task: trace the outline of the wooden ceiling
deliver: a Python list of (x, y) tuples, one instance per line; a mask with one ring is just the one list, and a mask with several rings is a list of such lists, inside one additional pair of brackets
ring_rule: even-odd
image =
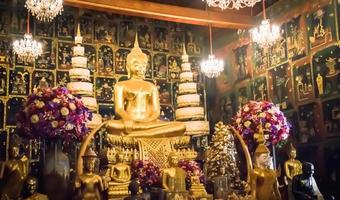
[[(64, 4), (77, 7), (99, 11), (103, 11), (133, 16), (150, 18), (155, 19), (196, 25), (207, 26), (210, 24), (214, 27), (218, 28), (233, 29), (244, 29), (253, 27), (256, 23), (255, 17), (254, 16), (261, 12), (261, 3), (256, 4), (255, 8), (246, 8), (238, 10), (230, 10), (230, 9), (223, 11), (217, 8), (206, 8), (206, 4), (201, 0), (64, 0)], [(269, 6), (279, 0), (266, 0)]]

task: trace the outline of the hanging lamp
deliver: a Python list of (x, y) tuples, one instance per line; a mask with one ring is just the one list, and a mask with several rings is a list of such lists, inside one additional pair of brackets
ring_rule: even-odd
[(260, 47), (264, 48), (268, 48), (274, 44), (275, 44), (275, 42), (281, 38), (280, 28), (276, 25), (270, 24), (270, 20), (266, 18), (266, 11), (265, 4), (265, 0), (262, 1), (263, 13), (263, 19), (260, 26), (252, 29), (250, 31), (253, 42), (257, 43)]
[(209, 78), (214, 78), (219, 76), (224, 69), (224, 64), (222, 60), (217, 59), (213, 53), (212, 48), (212, 32), (211, 23), (209, 26), (209, 30), (210, 48), (210, 54), (206, 60), (202, 61), (201, 66), (201, 72), (207, 76)]
[(240, 8), (249, 7), (253, 7), (256, 3), (262, 1), (260, 0), (201, 0), (206, 2), (209, 7), (218, 7), (222, 9), (222, 10), (229, 9), (234, 9), (239, 10)]
[(29, 63), (33, 62), (36, 58), (42, 54), (42, 44), (39, 42), (35, 40), (33, 40), (32, 35), (30, 32), (30, 27), (29, 29), (30, 23), (30, 16), (28, 12), (27, 23), (27, 31), (24, 35), (24, 38), (20, 40), (15, 40), (13, 43), (13, 50), (16, 55), (17, 55), (18, 59), (22, 60), (24, 62)]
[(40, 21), (48, 22), (52, 21), (55, 17), (63, 11), (63, 1), (61, 0), (26, 0), (25, 6), (28, 10), (34, 16)]

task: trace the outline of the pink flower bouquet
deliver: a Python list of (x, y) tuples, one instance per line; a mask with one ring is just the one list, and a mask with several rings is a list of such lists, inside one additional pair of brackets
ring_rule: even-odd
[(24, 134), (32, 138), (60, 139), (68, 141), (74, 140), (82, 140), (88, 131), (87, 121), (91, 119), (92, 115), (84, 105), (81, 99), (72, 95), (65, 87), (58, 87), (56, 88), (39, 88), (27, 97), (27, 101), (24, 106), (24, 110), (18, 114), (17, 128), (23, 130)]
[(289, 134), (290, 129), (290, 125), (287, 120), (282, 111), (276, 106), (272, 103), (267, 101), (250, 101), (242, 107), (237, 113), (233, 120), (233, 125), (237, 131), (241, 134), (251, 150), (255, 144), (254, 138), (254, 134), (259, 133), (259, 125), (261, 124), (266, 139), (267, 145), (272, 145), (281, 146), (287, 141)]
[(155, 186), (153, 187), (160, 186), (161, 179), (160, 170), (158, 166), (157, 166), (151, 161), (149, 161), (137, 160), (132, 162), (131, 167), (131, 171), (132, 177), (137, 178), (138, 178), (141, 188), (146, 189), (150, 189), (150, 187)]

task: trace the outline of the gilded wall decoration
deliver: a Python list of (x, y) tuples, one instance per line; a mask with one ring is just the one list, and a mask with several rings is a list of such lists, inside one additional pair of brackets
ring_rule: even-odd
[(152, 79), (153, 72), (152, 71), (152, 57), (150, 51), (144, 50), (141, 51), (146, 54), (148, 58), (148, 63), (146, 68), (145, 77), (147, 79)]
[(32, 75), (32, 87), (31, 85), (32, 92), (38, 87), (54, 87), (55, 85), (55, 80), (54, 73), (50, 71), (39, 71), (35, 70)]
[(282, 63), (287, 61), (287, 40), (286, 35), (285, 24), (282, 24), (280, 28), (281, 34), (281, 38), (277, 41), (275, 43), (270, 49), (270, 60), (269, 58), (270, 63), (269, 65), (270, 67), (274, 67)]
[(233, 50), (234, 54), (235, 64), (235, 70), (237, 78), (237, 81), (240, 81), (250, 78), (250, 72), (247, 59), (247, 53), (248, 45), (244, 45), (242, 46), (237, 48)]
[(0, 65), (0, 96), (6, 96), (7, 94), (7, 78), (8, 74), (7, 67), (6, 65)]
[(220, 99), (220, 103), (222, 112), (222, 114), (221, 118), (224, 123), (228, 123), (228, 124), (232, 122), (232, 118), (237, 111), (237, 101), (235, 93), (233, 91), (231, 92), (226, 94)]
[(197, 55), (202, 54), (202, 42), (203, 38), (200, 36), (196, 34), (194, 34), (195, 30), (189, 29), (188, 28), (185, 32), (186, 50), (189, 55)]
[(167, 121), (173, 121), (174, 119), (174, 108), (170, 105), (161, 105), (160, 118), (159, 116), (160, 120)]
[[(6, 109), (6, 113), (17, 113), (21, 111), (22, 111), (25, 100), (23, 97), (12, 97), (8, 99)], [(16, 126), (16, 119), (13, 115), (7, 114), (6, 117), (6, 125), (9, 126)]]
[(191, 64), (191, 69), (193, 73), (193, 81), (195, 82), (199, 82), (201, 79), (200, 67), (202, 58), (200, 57), (189, 57), (189, 61)]
[[(113, 75), (114, 73), (114, 69), (113, 54), (114, 56), (113, 50), (110, 46), (106, 45), (104, 45), (100, 47), (98, 51), (98, 62), (97, 60), (98, 71), (99, 75)], [(124, 63), (123, 57), (120, 54), (119, 58), (120, 64)], [(126, 67), (120, 65), (120, 68)], [(118, 64), (119, 63), (116, 63), (116, 67)], [(116, 60), (118, 59), (116, 55)]]
[(335, 32), (335, 19), (334, 8), (332, 4), (330, 4), (326, 6), (318, 9), (312, 12), (307, 14), (307, 31), (309, 43), (309, 47), (312, 49), (328, 43), (336, 39)]
[(156, 26), (154, 30), (154, 42), (153, 49), (156, 51), (168, 52), (169, 50), (169, 32), (167, 28), (167, 27), (160, 26)]
[(157, 87), (159, 91), (160, 101), (161, 104), (171, 104), (171, 84), (167, 82), (164, 80), (159, 80), (161, 81), (157, 81)]
[(275, 104), (281, 108), (282, 110), (289, 109), (292, 107), (292, 98), (293, 98), (292, 94), (291, 73), (291, 69), (290, 65), (287, 63), (276, 67), (268, 71), (269, 94), (270, 100)]
[(113, 103), (113, 96), (114, 86), (116, 82), (116, 79), (108, 78), (102, 78), (98, 77), (97, 79), (96, 77), (96, 97), (98, 102), (103, 103)]
[(333, 135), (339, 133), (340, 129), (340, 103), (339, 105), (340, 99), (338, 98), (336, 99), (335, 99), (323, 102), (323, 120), (326, 130), (329, 135)]
[(166, 54), (160, 53), (156, 53), (158, 54), (154, 54), (153, 61), (153, 77), (156, 78), (165, 79), (167, 74), (167, 65)]
[(1, 9), (0, 16), (0, 35), (4, 35), (8, 33), (9, 27), (9, 23), (8, 25), (9, 19), (9, 15), (8, 11)]
[(58, 69), (70, 69), (72, 66), (72, 60), (71, 60), (73, 56), (73, 51), (72, 49), (74, 45), (75, 44), (71, 43), (59, 42), (58, 45)]
[(35, 67), (39, 69), (47, 69), (52, 70), (56, 68), (56, 48), (53, 41), (49, 39), (40, 39), (39, 41), (41, 42), (44, 48), (43, 49), (43, 54), (39, 56), (38, 57), (35, 62)]
[(257, 75), (265, 72), (268, 67), (269, 61), (269, 53), (267, 48), (261, 48), (257, 43), (253, 43), (252, 45), (253, 49), (253, 55), (254, 69), (254, 73)]
[(34, 20), (35, 28), (35, 35), (37, 36), (44, 37), (48, 37), (50, 38), (54, 36), (54, 25), (55, 21), (49, 22), (43, 22), (38, 20)]
[(108, 120), (113, 119), (115, 118), (115, 114), (114, 105), (100, 105), (99, 108), (99, 114), (101, 114), (103, 121), (107, 121)]
[(315, 89), (315, 93), (317, 97), (331, 97), (329, 96), (340, 94), (340, 72), (339, 74), (340, 68), (340, 47), (334, 45), (322, 50), (317, 53), (312, 57), (313, 67), (313, 73)]
[(302, 103), (303, 102), (309, 99), (313, 99), (314, 97), (314, 92), (312, 75), (311, 66), (309, 63), (305, 63), (298, 66), (293, 66), (293, 81), (294, 85), (295, 97), (296, 102)]
[(305, 21), (305, 17), (301, 15), (298, 16), (292, 19), (286, 24), (287, 32), (287, 47), (288, 59), (292, 60), (293, 61), (303, 57), (307, 55), (306, 54), (307, 43), (305, 30), (306, 26)]
[(120, 49), (116, 51), (115, 56), (115, 73), (119, 74), (123, 74), (127, 75), (128, 73), (127, 69), (126, 68), (126, 60), (127, 56), (130, 52), (130, 50), (124, 49)]
[(118, 34), (117, 27), (117, 23), (110, 18), (109, 20), (108, 18), (105, 14), (105, 16), (100, 15), (102, 16), (97, 16), (97, 17), (94, 21), (94, 41), (98, 43), (104, 43), (117, 44), (117, 38)]
[(246, 86), (241, 86), (236, 89), (237, 100), (237, 104), (238, 106), (242, 106), (248, 102), (250, 99), (251, 101), (250, 87), (245, 85)]
[(181, 71), (181, 66), (180, 68), (181, 62), (181, 58), (178, 56), (169, 56), (168, 59), (168, 75), (169, 81), (175, 81), (179, 80), (179, 75)]
[(260, 101), (267, 100), (268, 100), (267, 80), (265, 76), (255, 78), (251, 83), (252, 99), (253, 100)]
[(182, 28), (179, 24), (175, 23), (176, 24), (171, 24), (170, 29), (170, 52), (174, 54), (181, 55), (183, 51), (183, 43), (184, 45), (183, 36), (183, 26)]
[(8, 38), (4, 37), (0, 37), (0, 63), (9, 63), (11, 60), (10, 45), (11, 47), (10, 43), (12, 41)]
[(299, 136), (299, 140), (301, 143), (305, 143), (313, 141), (315, 141), (317, 136), (319, 135), (320, 130), (317, 124), (317, 118), (316, 114), (318, 110), (318, 105), (315, 103), (312, 103), (301, 106), (298, 107), (298, 119), (299, 117), (298, 124)]
[[(81, 18), (80, 16), (79, 22), (78, 22), (80, 26), (80, 31), (83, 38), (83, 42), (86, 43), (92, 43), (93, 41), (93, 35), (94, 29), (93, 31), (94, 24), (93, 19), (89, 17), (83, 16)], [(78, 27), (78, 23), (76, 26), (76, 28)], [(76, 34), (78, 33), (76, 32), (75, 32)], [(77, 31), (77, 29), (75, 30)]]
[(12, 95), (27, 95), (29, 94), (30, 76), (29, 72), (23, 68), (16, 67), (14, 70), (10, 70), (9, 87), (9, 94)]
[(151, 44), (152, 37), (151, 30), (150, 26), (146, 23), (141, 23), (143, 24), (138, 24), (137, 30), (138, 34), (138, 41), (140, 48), (149, 49), (153, 48), (152, 47), (152, 42)]
[(96, 70), (96, 48), (94, 46), (88, 45), (84, 45), (85, 49), (85, 55), (87, 58), (87, 67), (90, 71), (92, 75)]
[(69, 73), (66, 71), (57, 71), (56, 76), (57, 77), (56, 80), (56, 84), (57, 86), (61, 86), (66, 87), (67, 83), (70, 82)]
[(133, 47), (134, 42), (135, 38), (135, 26), (133, 21), (123, 20), (125, 21), (121, 21), (119, 25), (119, 46), (122, 47), (130, 48)]
[(70, 40), (72, 40), (74, 36), (75, 32), (75, 22), (74, 15), (70, 13), (66, 13), (66, 11), (64, 14), (57, 17), (56, 22), (56, 36), (61, 39)]

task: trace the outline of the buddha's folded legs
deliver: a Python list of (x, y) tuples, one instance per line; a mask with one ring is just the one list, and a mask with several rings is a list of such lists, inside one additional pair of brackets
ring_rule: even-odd
[(132, 129), (128, 131), (125, 129), (125, 125), (123, 121), (121, 120), (111, 120), (106, 123), (106, 129), (107, 127), (109, 133), (117, 135), (124, 135), (136, 137), (143, 137), (158, 136), (162, 137), (165, 136), (169, 137), (174, 136), (178, 136), (182, 135), (185, 131), (185, 126), (183, 123), (177, 122), (168, 122), (158, 121), (154, 122), (138, 123), (139, 122), (134, 123)]

